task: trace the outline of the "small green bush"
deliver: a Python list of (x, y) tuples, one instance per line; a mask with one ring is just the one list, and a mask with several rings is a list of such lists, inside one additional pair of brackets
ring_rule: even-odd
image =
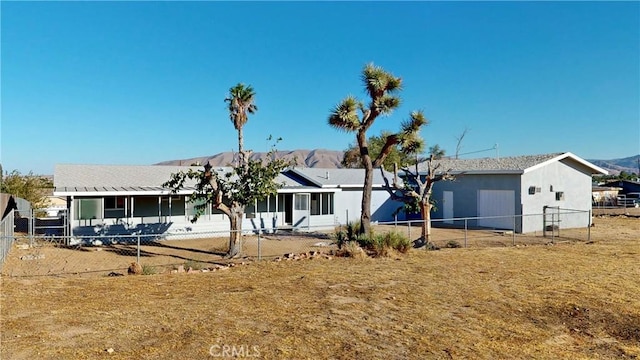
[(370, 250), (378, 257), (383, 257), (390, 256), (393, 250), (397, 251), (401, 253), (406, 253), (411, 247), (411, 241), (405, 236), (397, 232), (394, 231), (383, 234), (372, 235), (367, 241), (366, 248)]
[(193, 260), (189, 260), (184, 263), (184, 269), (187, 270), (190, 268), (194, 270), (200, 270), (204, 267), (202, 263)]
[(462, 247), (460, 243), (454, 240), (449, 240), (446, 245), (447, 248), (460, 248)]
[(351, 222), (346, 225), (344, 231), (341, 226), (335, 230), (334, 238), (337, 245), (340, 250), (345, 244), (349, 242), (358, 241), (359, 233), (361, 227), (360, 222)]
[(148, 265), (143, 265), (142, 268), (142, 274), (145, 275), (150, 275), (155, 274), (157, 273), (157, 269), (155, 267)]

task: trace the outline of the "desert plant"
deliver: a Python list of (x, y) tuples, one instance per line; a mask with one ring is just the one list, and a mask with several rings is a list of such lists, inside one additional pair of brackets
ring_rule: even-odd
[(147, 265), (143, 265), (142, 268), (142, 275), (150, 275), (155, 274), (157, 273), (157, 269), (153, 266)]
[(374, 256), (379, 257), (386, 257), (391, 255), (394, 250), (401, 253), (405, 253), (412, 247), (412, 243), (406, 236), (394, 231), (382, 234), (374, 234), (366, 238), (362, 237), (359, 238), (358, 243), (367, 250)]
[(184, 263), (184, 269), (187, 270), (190, 268), (193, 270), (200, 270), (204, 267), (202, 263), (193, 260), (189, 260)]
[(357, 242), (353, 241), (348, 242), (344, 243), (342, 248), (338, 251), (337, 255), (339, 256), (356, 258), (357, 259), (363, 259), (368, 257), (364, 249), (359, 246)]
[(349, 222), (345, 227), (344, 231), (341, 227), (336, 229), (334, 236), (337, 245), (340, 250), (346, 243), (351, 242), (358, 241), (359, 232), (360, 226), (360, 222)]
[(437, 245), (432, 242), (427, 242), (425, 246), (426, 246), (426, 249), (431, 251), (434, 250), (440, 250), (440, 249)]
[(460, 243), (454, 240), (449, 240), (446, 245), (447, 248), (460, 248), (462, 247)]

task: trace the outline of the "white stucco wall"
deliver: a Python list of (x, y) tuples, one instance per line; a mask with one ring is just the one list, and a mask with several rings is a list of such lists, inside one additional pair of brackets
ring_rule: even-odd
[[(591, 220), (589, 212), (592, 204), (592, 176), (573, 164), (558, 161), (526, 173), (522, 175), (521, 188), (523, 214), (528, 215), (523, 218), (523, 232), (543, 231), (543, 217), (530, 215), (543, 213), (544, 207), (560, 207), (560, 222), (555, 224), (561, 228), (575, 228), (588, 226)], [(529, 194), (529, 187), (539, 188), (540, 192)], [(556, 192), (563, 192), (563, 199), (557, 201)], [(579, 210), (584, 212), (568, 213), (568, 210)], [(558, 220), (556, 215), (553, 220)], [(550, 213), (554, 211), (549, 209)]]

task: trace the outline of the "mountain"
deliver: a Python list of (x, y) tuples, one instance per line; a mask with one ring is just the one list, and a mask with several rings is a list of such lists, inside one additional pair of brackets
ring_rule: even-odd
[[(277, 151), (275, 155), (277, 159), (281, 159), (291, 160), (295, 159), (298, 167), (325, 168), (341, 168), (341, 162), (343, 158), (343, 151), (328, 150), (322, 149), (306, 150)], [(187, 159), (164, 161), (154, 165), (180, 165), (205, 164), (208, 162), (213, 166), (226, 166), (233, 163), (234, 159), (238, 154), (235, 152), (225, 152), (210, 156), (206, 156)], [(267, 152), (255, 152), (250, 155), (250, 159), (255, 160), (266, 158)]]
[[(344, 153), (343, 151), (320, 149), (313, 150), (304, 150), (276, 151), (276, 158), (283, 158), (288, 160), (297, 159), (297, 166), (316, 168), (342, 168), (341, 163)], [(640, 155), (636, 155), (627, 158), (607, 160), (586, 160), (608, 171), (614, 175), (618, 174), (622, 171), (629, 173), (640, 173), (638, 163)], [(224, 152), (211, 156), (206, 156), (187, 159), (182, 159), (166, 161), (155, 164), (158, 165), (178, 165), (205, 164), (209, 161), (212, 166), (226, 166), (232, 163), (237, 153), (233, 152)], [(264, 152), (257, 152), (251, 154), (250, 159), (264, 159), (268, 153)]]
[(597, 166), (609, 171), (610, 174), (615, 175), (619, 174), (621, 171), (625, 171), (627, 173), (640, 173), (640, 166), (638, 162), (640, 161), (640, 155), (633, 156), (619, 159), (607, 160), (586, 160)]

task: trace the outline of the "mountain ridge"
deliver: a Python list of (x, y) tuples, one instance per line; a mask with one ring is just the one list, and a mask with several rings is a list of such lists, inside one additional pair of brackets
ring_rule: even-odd
[[(326, 168), (342, 168), (341, 163), (344, 151), (321, 149), (299, 149), (297, 150), (284, 150), (275, 152), (276, 159), (295, 160), (297, 166), (305, 167)], [(213, 166), (227, 166), (232, 164), (237, 156), (237, 152), (223, 152), (210, 156), (206, 156), (183, 159), (164, 161), (154, 165), (181, 165), (204, 164), (208, 162)], [(266, 159), (268, 153), (264, 152), (253, 152), (249, 155), (251, 160), (261, 160)]]
[[(341, 162), (345, 151), (322, 149), (298, 149), (296, 150), (282, 150), (276, 152), (276, 158), (288, 160), (297, 160), (297, 166), (316, 168), (342, 168)], [(213, 166), (227, 166), (233, 163), (237, 155), (237, 152), (222, 152), (215, 155), (164, 161), (154, 165), (180, 165), (205, 164), (208, 162)], [(608, 160), (594, 159), (585, 159), (589, 162), (608, 171), (613, 175), (618, 174), (622, 171), (629, 173), (639, 173), (638, 163), (640, 155), (635, 155), (628, 157)], [(267, 155), (266, 151), (251, 153), (250, 158), (254, 160), (265, 159)]]

